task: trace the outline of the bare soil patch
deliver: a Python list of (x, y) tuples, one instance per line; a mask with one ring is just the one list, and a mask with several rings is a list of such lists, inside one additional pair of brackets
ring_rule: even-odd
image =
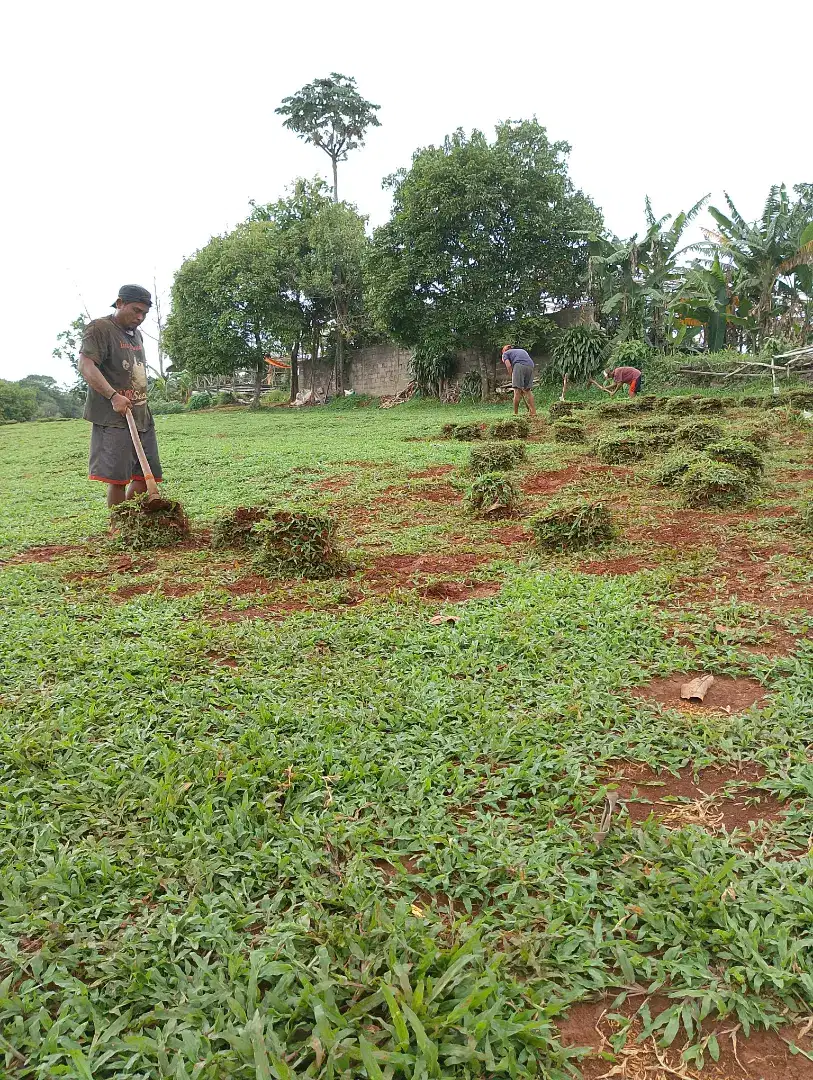
[(214, 662), (219, 666), (226, 666), (235, 669), (239, 666), (237, 660), (232, 657), (226, 656), (214, 650), (206, 651), (206, 657)]
[(572, 465), (562, 470), (544, 471), (531, 474), (525, 477), (521, 486), (524, 493), (528, 495), (551, 495), (558, 491), (562, 488), (596, 474), (621, 477), (627, 479), (634, 475), (631, 470), (616, 466), (581, 463)]
[(434, 582), (420, 590), (420, 595), (426, 599), (455, 602), (464, 602), (468, 600), (488, 597), (500, 593), (502, 586), (497, 582), (476, 582), (469, 579), (463, 581), (442, 581)]
[(667, 707), (703, 713), (711, 710), (735, 713), (743, 711), (756, 704), (761, 704), (768, 692), (757, 680), (741, 677), (715, 676), (715, 680), (701, 704), (681, 699), (680, 693), (682, 685), (702, 674), (696, 672), (656, 678), (643, 686), (634, 688), (631, 692), (633, 697), (649, 701), (655, 701)]
[[(606, 1015), (613, 998), (608, 995), (599, 1000), (575, 1003), (559, 1024), (560, 1038), (564, 1046), (586, 1048), (592, 1052), (578, 1063), (583, 1080), (599, 1080), (609, 1075), (634, 1080), (645, 1077), (651, 1080), (671, 1080), (675, 1077), (703, 1080), (813, 1080), (813, 1062), (801, 1055), (793, 1055), (787, 1042), (793, 1042), (809, 1054), (813, 1048), (813, 1042), (800, 1021), (777, 1032), (752, 1030), (747, 1038), (734, 1018), (704, 1024), (705, 1035), (715, 1031), (720, 1047), (720, 1059), (714, 1063), (707, 1054), (703, 1070), (683, 1064), (678, 1045), (666, 1050), (657, 1047), (653, 1039), (638, 1043), (641, 1022), (633, 1020), (625, 1046), (614, 1056), (609, 1039), (619, 1028), (618, 1022), (609, 1020)], [(663, 998), (648, 1001), (652, 1016), (657, 1015), (675, 1002)], [(640, 999), (632, 998), (617, 1011), (627, 1016), (633, 1015)]]
[(172, 598), (181, 598), (196, 593), (202, 589), (202, 585), (189, 583), (183, 583), (173, 584), (166, 581), (162, 583), (161, 590), (163, 595)]
[(421, 470), (408, 474), (409, 479), (424, 479), (435, 478), (446, 475), (454, 470), (454, 466), (450, 464), (444, 464), (425, 468)]
[(29, 549), (11, 558), (7, 561), (13, 564), (46, 563), (70, 554), (77, 554), (85, 549), (80, 545), (45, 545)]
[(534, 541), (533, 535), (521, 526), (515, 526), (501, 527), (492, 531), (491, 536), (496, 542), (508, 545), (516, 544), (525, 545), (521, 551), (526, 550), (533, 545)]
[(236, 596), (253, 594), (254, 593), (268, 593), (273, 591), (274, 586), (265, 578), (258, 575), (250, 575), (235, 582), (227, 584), (222, 584), (221, 587), (230, 594)]
[[(757, 822), (769, 822), (781, 818), (783, 806), (771, 793), (752, 787), (764, 778), (764, 769), (756, 763), (747, 763), (739, 767), (705, 768), (696, 775), (691, 767), (683, 768), (677, 776), (668, 772), (656, 773), (649, 765), (624, 763), (606, 782), (614, 784), (633, 822), (641, 822), (654, 815), (668, 826), (679, 828), (692, 824), (711, 830), (725, 828), (728, 832), (738, 828), (747, 831)], [(738, 786), (736, 793), (725, 797), (722, 793), (727, 784), (735, 782)]]
[(330, 492), (339, 491), (348, 486), (350, 482), (349, 478), (340, 476), (336, 476), (313, 483), (313, 487), (318, 490)]
[(427, 577), (440, 577), (446, 574), (465, 574), (478, 565), (491, 561), (492, 555), (459, 553), (453, 555), (421, 554), (403, 555), (391, 555), (380, 558), (365, 572), (364, 577), (374, 591), (390, 591), (396, 588), (410, 588), (421, 584)]
[(783, 483), (803, 481), (802, 482), (813, 481), (813, 469), (810, 468), (806, 469), (784, 469), (778, 470), (773, 474), (773, 478)]
[(143, 583), (139, 584), (126, 585), (121, 587), (115, 591), (114, 596), (122, 601), (140, 595), (151, 593), (153, 586), (149, 584)]

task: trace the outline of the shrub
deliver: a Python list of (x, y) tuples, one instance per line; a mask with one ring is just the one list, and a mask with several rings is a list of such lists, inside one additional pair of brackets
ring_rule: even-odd
[(195, 411), (211, 407), (212, 403), (212, 398), (207, 392), (198, 392), (191, 395), (188, 404), (188, 410)]
[(699, 420), (686, 424), (677, 431), (677, 440), (684, 445), (699, 449), (703, 449), (709, 444), (723, 438), (724, 432), (720, 425), (712, 421)]
[(452, 425), (451, 437), (461, 441), (474, 441), (482, 438), (483, 434), (483, 425), (473, 422), (469, 423)]
[(185, 406), (180, 401), (159, 401), (149, 401), (149, 407), (152, 415), (165, 415), (181, 413), (185, 411)]
[(257, 540), (256, 535), (252, 532), (253, 526), (259, 522), (267, 519), (270, 511), (268, 507), (237, 507), (224, 517), (214, 522), (211, 534), (211, 546), (216, 549), (225, 548), (242, 548), (255, 544)]
[(254, 525), (252, 530), (257, 546), (254, 564), (260, 571), (278, 576), (298, 575), (310, 578), (323, 578), (333, 576), (347, 565), (336, 542), (336, 530), (334, 521), (326, 515), (318, 515), (303, 511), (280, 511), (272, 512), (265, 520)]
[(0, 379), (0, 419), (7, 421), (27, 421), (33, 418), (37, 410), (37, 397), (34, 389), (19, 386), (19, 384)]
[(180, 503), (172, 502), (168, 509), (155, 512), (144, 510), (145, 495), (123, 502), (111, 510), (111, 524), (115, 533), (114, 546), (131, 550), (143, 550), (177, 545), (187, 538), (190, 531), (189, 522)]
[(587, 406), (582, 402), (576, 402), (558, 401), (551, 404), (549, 411), (549, 417), (552, 422), (563, 418), (570, 417), (574, 411), (578, 411), (583, 409)]
[(576, 421), (565, 421), (554, 423), (551, 428), (555, 442), (564, 443), (583, 443), (587, 440), (584, 426)]
[(503, 471), (513, 468), (516, 464), (525, 459), (526, 454), (525, 445), (520, 442), (487, 442), (482, 445), (471, 449), (468, 469), (470, 473), (480, 475), (497, 471)]
[(702, 457), (699, 451), (681, 450), (668, 455), (656, 468), (653, 474), (653, 479), (656, 483), (666, 486), (672, 486), (681, 480), (687, 469)]
[(646, 456), (653, 449), (650, 438), (637, 431), (631, 431), (605, 435), (597, 441), (594, 447), (594, 453), (602, 461), (609, 463), (623, 463), (633, 461)]
[(225, 406), (237, 404), (237, 400), (234, 394), (230, 391), (220, 391), (215, 398), (215, 404), (219, 406)]
[(468, 509), (478, 516), (492, 518), (509, 516), (515, 512), (520, 499), (519, 489), (511, 478), (499, 472), (491, 472), (476, 476), (467, 493), (466, 500)]
[(460, 386), (460, 397), (461, 401), (469, 401), (473, 402), (482, 400), (482, 377), (480, 372), (472, 370), (465, 373)]
[(607, 542), (615, 536), (615, 530), (610, 513), (602, 504), (580, 500), (573, 503), (552, 507), (548, 510), (531, 518), (529, 524), (539, 549), (543, 551), (559, 551), (576, 550), (590, 546), (597, 546)]
[(692, 507), (708, 506), (723, 507), (741, 504), (748, 496), (752, 480), (751, 476), (735, 466), (713, 460), (704, 456), (694, 463), (684, 472), (680, 484), (684, 505)]
[(653, 354), (653, 350), (647, 343), (637, 340), (626, 340), (611, 344), (610, 361), (611, 367), (624, 366), (631, 366), (641, 369)]
[(765, 467), (763, 455), (753, 445), (741, 439), (729, 437), (709, 444), (705, 448), (706, 454), (714, 460), (732, 465), (756, 477), (761, 475)]
[(492, 438), (503, 440), (512, 439), (525, 439), (530, 435), (531, 429), (531, 425), (529, 419), (517, 416), (502, 419), (491, 425), (490, 434)]
[(564, 330), (558, 336), (552, 350), (552, 358), (557, 371), (561, 376), (566, 374), (578, 381), (585, 381), (601, 369), (607, 346), (607, 335), (598, 325), (578, 325)]

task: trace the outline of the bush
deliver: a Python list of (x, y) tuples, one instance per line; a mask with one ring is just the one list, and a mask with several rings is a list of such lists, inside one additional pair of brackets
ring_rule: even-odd
[(317, 515), (302, 511), (277, 511), (253, 526), (252, 530), (258, 549), (253, 564), (262, 572), (278, 576), (296, 575), (311, 578), (323, 578), (333, 576), (345, 568), (346, 564), (337, 544), (335, 522), (326, 515)]
[(555, 442), (564, 443), (584, 443), (586, 440), (586, 434), (583, 425), (577, 422), (565, 420), (565, 421), (554, 423), (551, 428)]
[(637, 460), (648, 455), (653, 448), (650, 438), (637, 431), (615, 433), (603, 436), (596, 443), (593, 451), (600, 460), (609, 463), (624, 463)]
[(552, 403), (549, 409), (549, 417), (552, 422), (563, 418), (570, 417), (574, 411), (578, 411), (586, 408), (586, 403), (582, 402), (576, 402), (558, 401)]
[(574, 503), (552, 507), (548, 510), (531, 518), (529, 524), (539, 549), (543, 551), (561, 551), (576, 550), (590, 546), (597, 546), (611, 540), (616, 533), (609, 510), (601, 504), (580, 500)]
[(666, 486), (672, 486), (680, 481), (690, 466), (699, 460), (702, 455), (699, 451), (684, 450), (673, 453), (664, 458), (662, 462), (657, 466), (653, 474), (653, 479), (656, 483)]
[(477, 516), (492, 518), (510, 516), (515, 512), (520, 500), (519, 489), (512, 479), (500, 472), (490, 472), (477, 476), (467, 492), (466, 501), (468, 509)]
[(220, 391), (215, 398), (215, 404), (219, 406), (225, 406), (237, 404), (236, 396), (230, 391)]
[(578, 325), (564, 330), (558, 336), (552, 351), (552, 358), (557, 371), (562, 376), (566, 374), (578, 381), (585, 381), (600, 371), (607, 347), (607, 335), (598, 325)]
[(711, 443), (722, 439), (724, 434), (722, 426), (712, 421), (699, 420), (686, 424), (677, 431), (677, 441), (685, 445), (701, 450)]
[(502, 419), (491, 425), (490, 434), (492, 438), (503, 440), (518, 439), (525, 439), (530, 435), (531, 429), (531, 425), (529, 419), (517, 416)]
[[(452, 424), (450, 434), (452, 438), (461, 441), (474, 441), (483, 438), (483, 424), (472, 422), (463, 424)], [(444, 425), (444, 430), (450, 425)]]
[(741, 504), (747, 499), (752, 481), (751, 476), (735, 466), (713, 460), (704, 456), (689, 467), (684, 473), (679, 485), (685, 506), (693, 507), (710, 506), (717, 507), (724, 507)]
[(27, 421), (33, 418), (37, 410), (37, 396), (35, 390), (4, 380), (0, 380), (0, 420), (11, 421)]
[(238, 507), (224, 517), (214, 522), (211, 534), (211, 546), (216, 549), (229, 548), (243, 548), (256, 544), (257, 538), (252, 531), (254, 525), (267, 519), (270, 512), (268, 507)]
[(525, 459), (526, 454), (525, 445), (520, 442), (488, 442), (480, 446), (472, 448), (468, 465), (468, 472), (479, 475), (492, 472), (508, 470), (521, 461)]
[(111, 524), (115, 534), (114, 546), (131, 550), (143, 550), (177, 545), (187, 538), (190, 531), (189, 522), (180, 503), (172, 502), (168, 509), (155, 512), (148, 511), (143, 508), (147, 495), (123, 502), (111, 509)]
[(635, 340), (626, 340), (611, 344), (610, 361), (611, 367), (626, 366), (631, 366), (641, 369), (653, 354), (653, 349), (646, 342)]
[(149, 404), (150, 412), (154, 415), (165, 415), (181, 413), (186, 411), (185, 407), (182, 402), (174, 401), (151, 401)]
[(708, 444), (705, 448), (706, 454), (714, 460), (732, 465), (750, 474), (754, 477), (758, 477), (763, 473), (765, 466), (763, 455), (753, 445), (741, 439), (733, 438), (727, 438)]
[(482, 400), (482, 377), (480, 372), (472, 370), (465, 373), (460, 388), (460, 395), (461, 401), (469, 401), (473, 402)]
[(188, 407), (190, 411), (196, 411), (211, 407), (212, 403), (211, 395), (205, 392), (192, 393), (188, 403)]

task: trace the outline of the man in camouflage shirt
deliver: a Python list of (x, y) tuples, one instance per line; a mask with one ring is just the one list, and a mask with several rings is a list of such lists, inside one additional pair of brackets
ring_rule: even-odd
[(126, 420), (126, 413), (131, 410), (148, 462), (157, 481), (161, 479), (161, 468), (153, 419), (147, 404), (147, 379), (143, 340), (139, 329), (151, 308), (151, 294), (140, 285), (124, 285), (119, 291), (113, 315), (91, 321), (85, 329), (80, 352), (79, 370), (88, 387), (84, 418), (93, 424), (90, 448), (90, 478), (108, 484), (107, 504), (112, 507), (147, 490)]

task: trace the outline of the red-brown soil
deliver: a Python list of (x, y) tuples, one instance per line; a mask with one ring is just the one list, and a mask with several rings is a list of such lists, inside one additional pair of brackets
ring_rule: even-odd
[(715, 676), (715, 681), (707, 693), (702, 704), (682, 699), (680, 693), (682, 685), (697, 677), (700, 673), (681, 673), (670, 676), (656, 678), (643, 686), (634, 688), (631, 692), (632, 696), (645, 700), (657, 702), (667, 707), (690, 711), (705, 712), (709, 710), (723, 710), (733, 713), (743, 711), (755, 704), (761, 704), (767, 694), (765, 688), (755, 680), (747, 678), (724, 676)]
[(503, 588), (499, 582), (476, 582), (468, 579), (464, 581), (441, 581), (435, 582), (421, 589), (419, 594), (426, 599), (456, 602), (464, 602), (471, 599), (483, 598), (497, 594)]
[(446, 475), (454, 470), (454, 466), (449, 464), (428, 467), (409, 474), (409, 479), (424, 479), (435, 478)]
[(346, 487), (351, 482), (348, 477), (337, 476), (325, 479), (314, 483), (313, 486), (318, 490), (331, 492), (335, 491), (339, 491)]
[(607, 476), (617, 476), (627, 479), (634, 476), (631, 470), (616, 466), (588, 464), (574, 464), (563, 470), (549, 471), (543, 471), (529, 475), (523, 481), (521, 486), (524, 493), (528, 495), (552, 495), (562, 488), (581, 480), (591, 475), (600, 474)]
[(436, 503), (456, 503), (462, 501), (462, 494), (456, 489), (447, 483), (438, 483), (411, 488), (397, 485), (385, 488), (376, 498), (376, 502), (383, 505), (402, 505), (407, 502), (413, 502), (428, 501)]
[[(592, 1053), (578, 1063), (583, 1080), (596, 1080), (608, 1076), (616, 1076), (623, 1080), (647, 1076), (650, 1080), (671, 1080), (675, 1078), (707, 1080), (813, 1080), (813, 1062), (802, 1055), (793, 1055), (788, 1045), (790, 1040), (809, 1054), (813, 1048), (813, 1042), (800, 1021), (777, 1032), (754, 1030), (746, 1037), (734, 1018), (704, 1023), (705, 1034), (716, 1031), (721, 1053), (716, 1064), (707, 1054), (703, 1070), (683, 1064), (677, 1048), (661, 1049), (650, 1039), (641, 1044), (636, 1041), (641, 1022), (633, 1022), (627, 1043), (617, 1055), (612, 1055), (609, 1039), (619, 1026), (604, 1015), (611, 1007), (613, 997), (609, 995), (599, 1000), (573, 1004), (558, 1025), (563, 1046), (590, 1048)], [(649, 1000), (649, 1006), (653, 1017), (674, 1003), (665, 999)], [(642, 1000), (636, 997), (629, 1000), (617, 1011), (630, 1017)], [(731, 1037), (736, 1028), (736, 1041)], [(602, 1052), (612, 1057), (599, 1057)]]
[[(748, 830), (755, 822), (775, 820), (781, 816), (783, 807), (773, 795), (752, 786), (764, 778), (764, 770), (757, 763), (747, 763), (738, 768), (704, 768), (696, 777), (691, 767), (683, 768), (677, 776), (667, 771), (656, 773), (649, 765), (642, 763), (623, 763), (607, 776), (606, 783), (614, 785), (624, 803), (632, 822), (642, 822), (652, 815), (676, 827), (691, 823), (710, 829), (723, 827), (728, 831), (735, 829)], [(724, 797), (721, 793), (730, 781), (740, 785), (736, 794)]]
[(276, 619), (308, 608), (307, 603), (292, 600), (272, 603), (263, 607), (255, 606), (243, 609), (223, 609), (215, 611), (209, 613), (208, 618), (210, 622), (220, 623), (236, 622), (255, 619)]
[(507, 545), (522, 545), (517, 549), (517, 553), (524, 555), (534, 542), (532, 534), (522, 527), (518, 525), (516, 526), (501, 527), (492, 531), (491, 536), (494, 541)]
[(138, 595), (142, 595), (152, 591), (153, 586), (149, 584), (143, 583), (141, 584), (125, 585), (115, 591), (114, 596), (119, 599), (125, 600)]
[(172, 584), (168, 582), (164, 581), (161, 586), (161, 590), (164, 596), (175, 598), (180, 598), (197, 592), (201, 590), (203, 586), (199, 584), (185, 583)]
[(79, 553), (85, 549), (80, 545), (46, 545), (29, 549), (7, 560), (12, 564), (27, 563), (46, 563), (69, 554)]
[(222, 584), (219, 586), (232, 595), (238, 596), (256, 593), (268, 593), (272, 591), (274, 587), (266, 578), (256, 575), (250, 575), (235, 582), (227, 584)]
[(212, 660), (220, 666), (226, 666), (235, 669), (239, 666), (237, 661), (232, 657), (224, 656), (215, 650), (210, 650), (205, 654), (207, 658)]
[(421, 583), (421, 579), (452, 573), (464, 573), (485, 562), (491, 561), (494, 556), (460, 553), (452, 555), (427, 554), (423, 555), (389, 555), (378, 559), (374, 565), (366, 571), (364, 577), (374, 591), (390, 591), (396, 588), (410, 588)]
[(775, 471), (772, 478), (784, 483), (793, 482), (802, 482), (813, 481), (813, 469), (783, 469)]

